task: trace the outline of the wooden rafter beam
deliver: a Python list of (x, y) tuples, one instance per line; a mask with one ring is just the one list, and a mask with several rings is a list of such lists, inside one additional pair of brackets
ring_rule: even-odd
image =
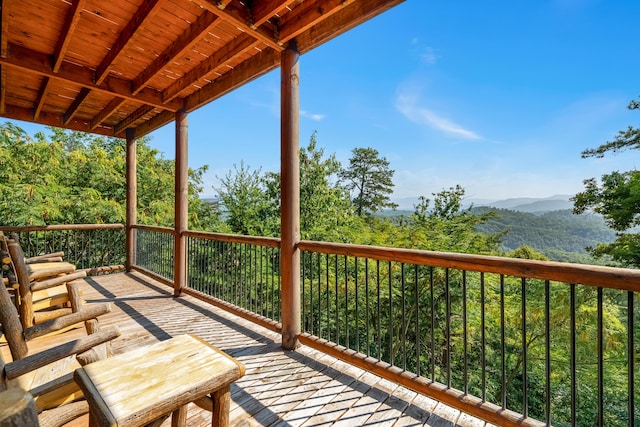
[(252, 16), (253, 26), (259, 26), (261, 25), (271, 18), (287, 8), (288, 4), (293, 2), (290, 0), (264, 0), (260, 1), (254, 1), (251, 8)]
[(71, 83), (94, 90), (103, 92), (115, 97), (122, 97), (129, 101), (146, 104), (175, 112), (182, 107), (182, 100), (178, 99), (168, 102), (163, 101), (161, 92), (146, 88), (134, 96), (131, 92), (131, 83), (126, 80), (111, 76), (107, 77), (101, 85), (97, 85), (94, 81), (94, 73), (91, 69), (64, 61), (58, 73), (54, 73), (52, 69), (51, 58), (47, 55), (19, 46), (10, 44), (8, 56), (4, 58), (0, 57), (0, 65), (5, 65), (35, 73), (42, 76), (61, 80), (67, 83)]
[[(139, 138), (146, 135), (159, 128), (175, 120), (175, 114), (168, 111), (165, 111), (161, 113), (146, 121), (142, 124), (135, 128), (134, 134), (134, 138)], [(114, 136), (118, 137), (124, 137), (124, 130)]]
[(34, 115), (34, 121), (38, 119), (43, 108), (50, 88), (50, 77), (45, 77), (41, 86), (36, 103), (36, 108), (35, 106), (33, 117)]
[(99, 126), (105, 120), (110, 116), (122, 105), (126, 102), (126, 99), (119, 97), (115, 97), (107, 106), (100, 111), (100, 113), (93, 118), (90, 123), (90, 129), (92, 130)]
[(134, 35), (143, 25), (145, 21), (153, 17), (159, 10), (159, 0), (145, 0), (142, 6), (136, 12), (132, 18), (121, 32), (116, 42), (113, 44), (108, 53), (97, 68), (95, 74), (96, 84), (101, 84), (109, 73), (114, 63), (117, 58), (132, 40)]
[(299, 51), (302, 54), (343, 33), (351, 29), (397, 5), (404, 2), (406, 0), (368, 0), (352, 3), (346, 7), (342, 8), (335, 13), (328, 19), (323, 20), (311, 29), (295, 38)]
[(138, 120), (150, 112), (154, 110), (154, 108), (148, 105), (144, 105), (135, 111), (117, 124), (114, 127), (113, 133), (117, 135), (122, 132), (129, 127)]
[(322, 2), (322, 7), (318, 7), (315, 2), (303, 2), (297, 6), (290, 12), (282, 17), (279, 22), (280, 33), (280, 41), (283, 43), (288, 41), (305, 32), (310, 28), (331, 17), (332, 15), (353, 3), (356, 0), (327, 0)]
[(60, 34), (54, 55), (53, 71), (57, 72), (61, 65), (77, 25), (80, 19), (86, 0), (74, 0), (66, 17), (65, 22), (61, 31)]
[(133, 80), (132, 89), (134, 95), (144, 88), (152, 78), (162, 71), (171, 60), (181, 55), (195, 44), (203, 34), (205, 34), (219, 24), (220, 20), (217, 16), (208, 12), (204, 12), (186, 31), (163, 52), (141, 73)]
[(218, 98), (244, 84), (263, 75), (279, 66), (281, 57), (280, 53), (270, 49), (266, 49), (249, 59), (243, 62), (239, 65), (231, 72), (224, 74), (201, 89), (197, 92), (185, 98), (185, 108), (188, 113)]
[(170, 101), (180, 94), (180, 92), (198, 80), (204, 77), (226, 62), (234, 59), (234, 58), (261, 43), (248, 35), (243, 37), (239, 37), (223, 47), (178, 80), (165, 90), (164, 95), (166, 102)]
[(63, 124), (67, 125), (79, 111), (80, 105), (84, 102), (91, 92), (91, 90), (83, 86), (78, 94), (72, 103), (66, 111), (63, 116)]
[(234, 25), (248, 34), (261, 41), (273, 49), (280, 51), (284, 49), (278, 42), (277, 29), (271, 24), (267, 23), (257, 28), (252, 27), (250, 10), (241, 4), (231, 3), (227, 4), (224, 8), (220, 8), (215, 0), (194, 0), (195, 3), (206, 9), (210, 12), (217, 15), (224, 20)]
[(81, 120), (75, 118), (65, 125), (63, 122), (63, 114), (57, 114), (42, 112), (37, 121), (33, 117), (33, 110), (30, 108), (26, 108), (13, 105), (6, 105), (5, 111), (2, 114), (3, 117), (16, 120), (37, 123), (42, 125), (58, 127), (63, 127), (67, 129), (104, 135), (109, 136), (114, 136), (112, 127), (108, 127), (100, 126), (92, 130), (89, 126), (89, 122)]

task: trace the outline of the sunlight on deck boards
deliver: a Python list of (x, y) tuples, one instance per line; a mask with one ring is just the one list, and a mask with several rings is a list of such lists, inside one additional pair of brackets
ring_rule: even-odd
[[(100, 318), (101, 325), (117, 325), (123, 335), (113, 342), (113, 353), (120, 353), (183, 333), (196, 334), (244, 363), (247, 374), (231, 386), (230, 426), (237, 426), (397, 426), (490, 426), (483, 422), (445, 405), (327, 355), (304, 346), (294, 351), (281, 350), (279, 335), (189, 296), (173, 298), (172, 289), (138, 273), (99, 276), (87, 278), (82, 286), (86, 302), (112, 302), (112, 312)], [(210, 426), (211, 415), (191, 404), (187, 421), (189, 426)], [(49, 346), (56, 337), (40, 340), (31, 346), (33, 352), (40, 346)], [(73, 423), (74, 427), (87, 425), (86, 417)], [(83, 334), (81, 329), (70, 333)], [(166, 421), (163, 426), (170, 426), (170, 421)]]

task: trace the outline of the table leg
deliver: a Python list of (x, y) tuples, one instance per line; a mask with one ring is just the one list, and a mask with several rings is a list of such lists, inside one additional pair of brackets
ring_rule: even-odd
[(184, 405), (176, 410), (172, 413), (171, 422), (171, 427), (185, 427), (186, 425), (187, 413), (187, 405)]
[(230, 395), (230, 384), (215, 391), (212, 395), (213, 404), (212, 419), (212, 427), (228, 427), (229, 423)]

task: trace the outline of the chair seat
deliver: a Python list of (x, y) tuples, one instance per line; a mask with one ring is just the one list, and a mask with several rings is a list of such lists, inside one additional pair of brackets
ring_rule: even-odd
[[(79, 387), (73, 380), (73, 372), (81, 366), (77, 361), (74, 354), (48, 365), (43, 369), (32, 371), (13, 380), (9, 380), (9, 388), (18, 386), (24, 390), (30, 391), (34, 398), (38, 412), (48, 409), (54, 408), (66, 403), (76, 400), (82, 397), (82, 392)], [(57, 385), (53, 390), (48, 391), (54, 384)]]

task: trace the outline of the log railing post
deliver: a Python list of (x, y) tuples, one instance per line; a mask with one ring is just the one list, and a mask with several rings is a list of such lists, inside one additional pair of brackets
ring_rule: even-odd
[(188, 122), (187, 113), (183, 110), (179, 110), (176, 114), (175, 182), (175, 203), (174, 226), (174, 296), (179, 296), (182, 290), (186, 285), (186, 238), (182, 233), (188, 229)]
[(126, 223), (125, 235), (126, 255), (125, 267), (127, 271), (131, 271), (131, 267), (136, 264), (136, 236), (134, 227), (137, 222), (137, 144), (135, 137), (135, 133), (133, 128), (128, 128), (126, 131)]
[(281, 65), (281, 256), (280, 261), (281, 265), (282, 347), (286, 349), (295, 349), (298, 344), (298, 336), (301, 332), (300, 289), (300, 253), (297, 246), (300, 240), (300, 213), (299, 130), (299, 55), (295, 43), (291, 42), (282, 54)]

